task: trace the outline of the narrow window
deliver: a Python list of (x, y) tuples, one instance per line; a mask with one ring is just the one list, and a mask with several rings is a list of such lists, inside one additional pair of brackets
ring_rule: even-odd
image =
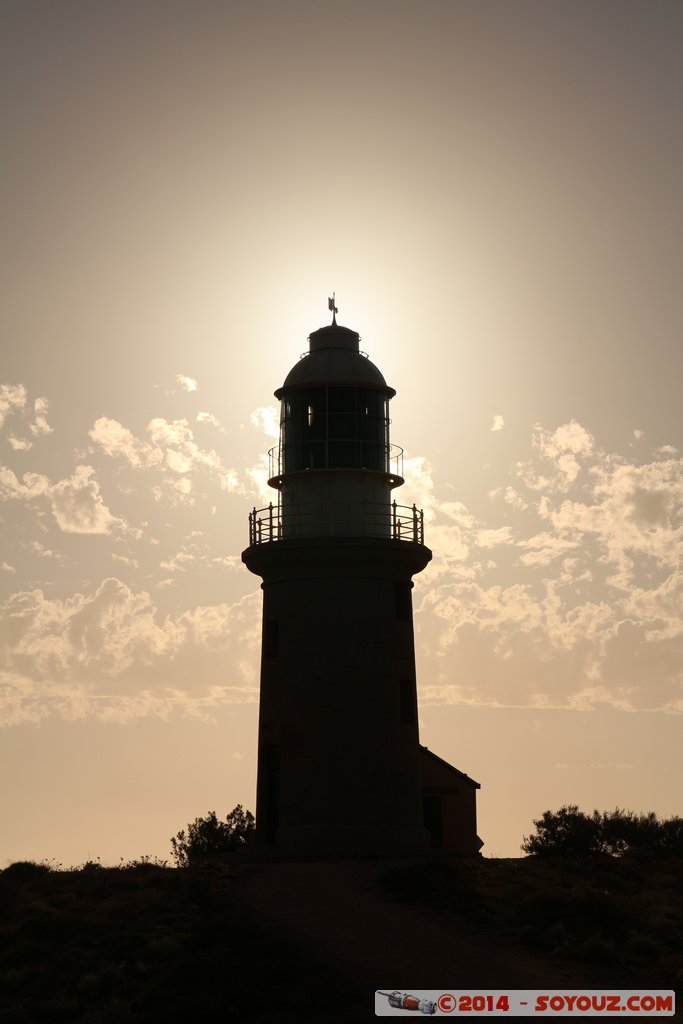
[(263, 646), (264, 658), (273, 658), (277, 656), (279, 644), (279, 624), (278, 620), (270, 620), (265, 623), (264, 629)]
[(410, 584), (398, 583), (395, 586), (395, 598), (396, 620), (403, 622), (410, 622), (412, 617), (412, 609), (411, 588)]
[(409, 679), (400, 680), (400, 712), (401, 722), (405, 724), (416, 725), (416, 696), (415, 685), (413, 681)]
[(259, 766), (259, 817), (258, 828), (263, 841), (269, 845), (274, 845), (279, 821), (280, 787), (280, 747), (274, 744), (268, 743), (261, 748)]

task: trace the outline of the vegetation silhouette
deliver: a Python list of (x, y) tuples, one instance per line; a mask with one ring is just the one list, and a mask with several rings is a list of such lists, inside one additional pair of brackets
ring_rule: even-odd
[[(224, 854), (251, 841), (254, 816), (239, 805), (221, 822), (213, 811), (173, 837), (176, 866), (145, 856), (111, 869), (91, 859), (75, 869), (52, 863), (17, 862), (0, 871), (0, 1018), (10, 1024), (164, 1024), (185, 1019), (209, 1024), (294, 1022), (302, 1020), (302, 978), (306, 978), (305, 1005), (315, 1008), (315, 1020), (338, 1024), (362, 1018), (367, 999), (366, 953), (361, 968), (341, 969), (332, 945), (320, 944), (315, 929), (290, 933), (272, 925), (271, 914), (252, 898), (266, 873), (284, 868), (280, 889), (271, 888), (268, 899), (291, 909), (287, 866), (251, 864)], [(386, 903), (389, 928), (396, 900), (424, 908), (423, 926), (427, 931), (437, 913), (478, 949), (497, 949), (501, 968), (512, 975), (536, 962), (572, 987), (675, 988), (683, 979), (679, 955), (683, 944), (683, 893), (680, 886), (682, 818), (659, 821), (655, 815), (618, 811), (585, 815), (572, 805), (542, 816), (538, 837), (569, 836), (572, 854), (510, 858), (433, 858), (366, 865), (344, 896), (373, 904), (377, 915)], [(331, 863), (323, 865), (332, 889), (347, 867)], [(318, 918), (320, 887), (300, 893)], [(377, 973), (391, 969), (385, 949), (377, 944)], [(431, 963), (432, 949), (414, 949), (417, 964)]]
[(653, 812), (637, 814), (629, 810), (594, 811), (589, 815), (579, 810), (578, 805), (564, 805), (557, 812), (545, 811), (539, 819), (533, 820), (537, 833), (523, 838), (521, 848), (526, 854), (542, 857), (580, 857), (605, 855), (615, 857), (637, 854), (683, 855), (683, 818), (660, 819)]
[(239, 804), (227, 816), (224, 822), (218, 819), (215, 811), (210, 811), (205, 818), (197, 818), (187, 826), (187, 832), (183, 829), (171, 838), (171, 854), (176, 866), (181, 868), (196, 866), (248, 845), (252, 839), (255, 827), (254, 815)]
[[(504, 943), (516, 951), (522, 964), (524, 949), (548, 959), (548, 978), (556, 977), (561, 965), (575, 963), (578, 971), (587, 970), (579, 984), (598, 987), (606, 982), (624, 987), (659, 986), (666, 989), (679, 987), (683, 979), (680, 956), (683, 945), (683, 892), (680, 885), (680, 856), (664, 856), (650, 849), (620, 856), (598, 855), (532, 856), (513, 858), (453, 858), (391, 867), (379, 882), (393, 899), (435, 910), (447, 911), (476, 940), (489, 937), (492, 943)], [(610, 973), (594, 977), (596, 967)]]
[(312, 971), (310, 954), (295, 947), (273, 932), (268, 921), (256, 920), (240, 898), (244, 870), (219, 863), (181, 871), (146, 856), (115, 867), (93, 866), (93, 861), (77, 867), (56, 868), (47, 863), (17, 862), (0, 871), (0, 1020), (5, 1024), (169, 1024), (182, 1021), (204, 1024), (290, 1024), (301, 1021), (301, 977), (306, 979), (306, 999), (324, 1008), (330, 992), (334, 992), (340, 1022), (351, 1020), (358, 995), (334, 964), (316, 964)]

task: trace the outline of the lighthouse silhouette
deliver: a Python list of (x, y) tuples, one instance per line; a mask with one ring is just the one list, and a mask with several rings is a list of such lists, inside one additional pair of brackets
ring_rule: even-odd
[(389, 404), (395, 392), (360, 347), (360, 334), (337, 324), (335, 303), (331, 298), (332, 324), (310, 334), (309, 347), (274, 394), (280, 402), (280, 441), (270, 452), (269, 484), (277, 491), (277, 501), (250, 514), (249, 546), (241, 556), (248, 569), (264, 579), (256, 821), (256, 843), (282, 852), (334, 856), (422, 854), (432, 849), (468, 854), (476, 853), (482, 845), (476, 834), (476, 791), (480, 785), (419, 744), (411, 578), (427, 567), (432, 555), (425, 543), (423, 511), (398, 504), (393, 495), (402, 483), (403, 451), (390, 442)]

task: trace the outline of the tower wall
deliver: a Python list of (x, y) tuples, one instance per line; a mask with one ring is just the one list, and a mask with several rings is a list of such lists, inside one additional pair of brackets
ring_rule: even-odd
[(292, 474), (282, 486), (281, 499), (282, 519), (285, 537), (304, 536), (389, 536), (391, 531), (391, 484), (386, 474), (349, 470), (325, 470), (327, 471)]
[(257, 802), (257, 841), (283, 849), (342, 853), (377, 852), (421, 852), (430, 841), (423, 823), (411, 593), (413, 574), (424, 568), (432, 554), (424, 546), (378, 538), (305, 538), (251, 547), (243, 556), (249, 569), (263, 577), (263, 635)]

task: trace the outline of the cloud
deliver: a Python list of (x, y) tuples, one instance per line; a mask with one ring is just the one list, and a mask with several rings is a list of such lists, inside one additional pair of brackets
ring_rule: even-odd
[(512, 532), (510, 527), (501, 527), (496, 529), (479, 529), (476, 533), (475, 544), (481, 548), (491, 548), (503, 544), (508, 544), (512, 542)]
[(220, 565), (228, 569), (241, 571), (243, 563), (240, 556), (236, 555), (229, 555), (227, 556), (221, 556), (212, 558), (211, 560), (213, 564)]
[(116, 420), (108, 417), (100, 417), (94, 424), (89, 433), (89, 438), (108, 455), (112, 457), (122, 457), (133, 467), (157, 465), (163, 462), (164, 454), (162, 450), (136, 438), (133, 433)]
[(528, 550), (520, 558), (521, 564), (528, 566), (546, 566), (556, 559), (564, 555), (570, 550), (578, 546), (578, 541), (571, 540), (559, 537), (548, 531), (544, 531), (530, 538), (518, 541), (518, 547)]
[[(52, 433), (53, 429), (47, 421), (47, 414), (50, 402), (44, 397), (39, 397), (34, 400), (32, 409), (29, 405), (27, 388), (21, 384), (0, 385), (0, 429), (4, 426), (5, 421), (15, 413), (20, 413), (23, 421), (35, 438)], [(16, 451), (27, 451), (31, 449), (33, 443), (28, 439), (11, 434), (8, 439), (10, 445)]]
[[(524, 463), (512, 468), (514, 487), (502, 479), (484, 506), (474, 508), (451, 498), (456, 483), (442, 481), (424, 456), (404, 459), (405, 487), (395, 495), (403, 504), (424, 509), (426, 538), (434, 560), (415, 580), (416, 625), (422, 699), (428, 703), (461, 702), (490, 706), (591, 708), (604, 704), (623, 709), (683, 710), (683, 458), (670, 452), (635, 460), (629, 436), (623, 440), (628, 456), (604, 451), (587, 428), (574, 420), (557, 426), (534, 425)], [(102, 624), (110, 616), (114, 632), (123, 639), (126, 607), (146, 627), (135, 642), (136, 657), (111, 656), (122, 694), (104, 690), (104, 661), (95, 663), (93, 653), (64, 655), (67, 668), (55, 674), (63, 714), (133, 715), (207, 712), (213, 701), (234, 699), (221, 691), (221, 680), (255, 678), (261, 607), (255, 604), (253, 621), (241, 618), (250, 646), (232, 631), (230, 640), (220, 638), (221, 621), (230, 632), (243, 613), (218, 606), (162, 619), (151, 601), (119, 583), (94, 602), (93, 594), (65, 599), (83, 610), (90, 631), (107, 647)], [(188, 420), (151, 419), (143, 439), (116, 421), (104, 417), (94, 423), (90, 437), (101, 451), (135, 471), (155, 474), (148, 491), (186, 505), (204, 500), (201, 473), (220, 483), (228, 472), (217, 454), (198, 445)], [(70, 532), (109, 533), (124, 527), (105, 506), (93, 468), (85, 464), (57, 484), (38, 474), (18, 475), (0, 467), (0, 494), (7, 500), (45, 502)], [(157, 584), (160, 593), (197, 571), (241, 569), (239, 558), (187, 526), (183, 541), (178, 538), (154, 560), (166, 576)], [(7, 669), (13, 680), (12, 715), (17, 714), (16, 686), (30, 687), (30, 664), (23, 675), (16, 659)], [(265, 504), (274, 494), (266, 488), (267, 462), (262, 454), (261, 463), (242, 472), (264, 487)], [(37, 645), (57, 657), (59, 627), (55, 626)], [(204, 687), (193, 705), (188, 679), (209, 679), (213, 696)], [(38, 602), (44, 619), (55, 622), (59, 608), (44, 597)], [(94, 684), (79, 683), (75, 666), (88, 664)], [(256, 427), (274, 429), (274, 420), (255, 410)], [(115, 562), (135, 568), (136, 559), (109, 552)], [(245, 487), (235, 476), (230, 488)]]
[(28, 425), (30, 430), (35, 436), (45, 435), (53, 432), (53, 428), (47, 423), (47, 412), (49, 404), (46, 398), (42, 397), (36, 399), (34, 403), (34, 421)]
[(128, 566), (128, 567), (136, 569), (139, 568), (139, 564), (137, 560), (133, 558), (114, 552), (112, 555), (112, 560)]
[(10, 446), (16, 451), (29, 451), (33, 446), (32, 442), (27, 439), (17, 437), (14, 435), (10, 435), (8, 439)]
[(539, 424), (534, 425), (533, 445), (543, 460), (541, 467), (537, 467), (530, 461), (518, 463), (517, 473), (528, 488), (534, 490), (567, 490), (576, 480), (582, 468), (582, 464), (593, 452), (594, 440), (591, 434), (574, 419), (561, 425), (552, 433), (547, 431)]
[(198, 384), (196, 380), (187, 376), (180, 374), (176, 375), (176, 381), (185, 392), (194, 392), (198, 390)]
[(503, 429), (505, 424), (505, 420), (503, 416), (499, 414), (495, 414), (493, 418), (493, 422), (491, 428), (491, 432), (495, 432), (499, 431)]
[[(148, 440), (140, 439), (118, 421), (107, 417), (100, 417), (88, 433), (91, 439), (107, 456), (124, 459), (134, 469), (156, 469), (169, 472), (183, 478), (179, 481), (167, 476), (163, 482), (167, 494), (174, 502), (183, 501), (192, 504), (195, 500), (190, 496), (194, 485), (187, 475), (201, 471), (208, 472), (224, 491), (239, 491), (243, 489), (235, 471), (225, 467), (219, 455), (212, 449), (203, 449), (195, 442), (193, 432), (186, 419), (169, 421), (162, 417), (153, 418), (147, 425)], [(157, 486), (152, 490), (156, 500), (160, 500), (165, 491)]]
[(20, 482), (14, 472), (6, 467), (0, 465), (0, 500), (30, 500), (49, 493), (51, 484), (47, 477), (33, 473), (24, 473)]
[(197, 556), (192, 552), (185, 548), (178, 551), (174, 557), (169, 560), (165, 560), (160, 563), (160, 567), (166, 571), (174, 573), (179, 571), (184, 573), (189, 565), (197, 561)]
[(114, 525), (124, 525), (123, 521), (113, 516), (103, 501), (97, 481), (92, 478), (94, 470), (91, 466), (79, 465), (72, 476), (52, 485), (46, 476), (26, 472), (20, 482), (13, 472), (6, 467), (0, 467), (0, 500), (22, 500), (31, 501), (43, 497), (50, 498), (52, 512), (60, 528), (65, 532), (95, 534), (109, 533)]
[(16, 574), (16, 569), (11, 565), (4, 560), (0, 565), (0, 570), (12, 574)]
[(196, 422), (211, 425), (217, 428), (221, 433), (225, 433), (225, 429), (222, 425), (220, 420), (214, 415), (205, 411), (197, 413)]
[(16, 410), (22, 410), (25, 408), (28, 396), (26, 387), (23, 385), (4, 384), (0, 386), (0, 428), (3, 426), (7, 418)]
[[(497, 706), (590, 708), (604, 704), (627, 710), (683, 711), (683, 468), (683, 460), (663, 446), (651, 461), (639, 463), (599, 448), (590, 432), (573, 420), (551, 431), (538, 424), (533, 429), (530, 457), (518, 468), (519, 488), (499, 487), (489, 493), (494, 502), (487, 524), (461, 510), (459, 517), (462, 563), (437, 558), (437, 576), (430, 566), (416, 581), (416, 626), (423, 665), (423, 699), (430, 703), (461, 702)], [(440, 501), (426, 475), (422, 483), (431, 518), (427, 540), (436, 549), (441, 540), (437, 529), (449, 504)], [(503, 544), (496, 562), (478, 563), (475, 550), (499, 539)], [(514, 513), (515, 530), (500, 524)]]
[(40, 542), (35, 540), (30, 544), (31, 548), (39, 557), (61, 561), (63, 557), (53, 550), (46, 547)]
[(148, 714), (166, 717), (173, 712), (202, 717), (210, 716), (210, 709), (231, 702), (254, 702), (257, 698), (257, 648), (260, 635), (260, 593), (252, 594), (232, 605), (200, 606), (173, 616), (161, 617), (147, 591), (134, 591), (116, 578), (109, 578), (90, 594), (77, 593), (65, 599), (50, 599), (40, 590), (18, 592), (0, 606), (0, 627), (7, 640), (0, 652), (0, 700), (4, 724), (41, 719), (50, 713), (69, 718), (95, 717), (106, 720), (125, 721)]
[(263, 430), (267, 437), (278, 440), (280, 431), (279, 424), (280, 412), (275, 406), (268, 406), (266, 407), (259, 407), (250, 413), (250, 422), (255, 426)]
[(114, 526), (123, 521), (113, 516), (103, 501), (97, 481), (93, 478), (94, 470), (92, 466), (78, 465), (71, 477), (63, 480), (51, 488), (50, 494), (53, 514), (59, 526), (64, 532), (80, 534), (109, 534)]

